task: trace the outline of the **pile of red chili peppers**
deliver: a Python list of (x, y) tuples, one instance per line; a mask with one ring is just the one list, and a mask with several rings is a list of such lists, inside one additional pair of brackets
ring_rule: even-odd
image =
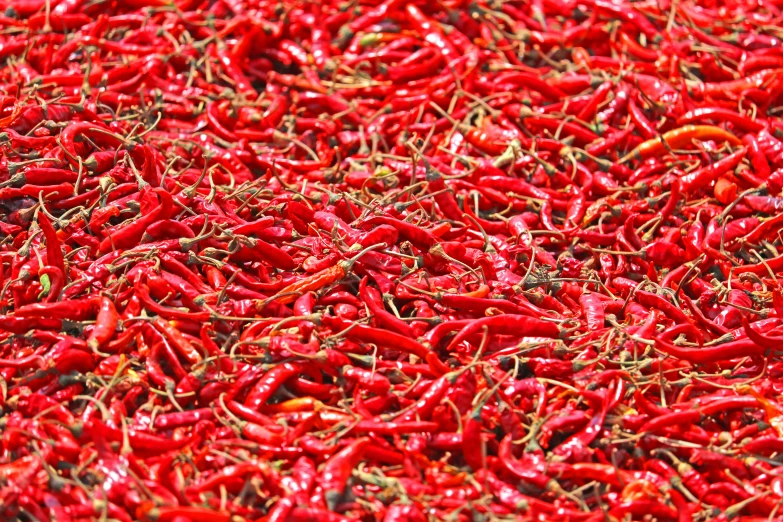
[(0, 289), (0, 519), (26, 521), (491, 521), (783, 521), (783, 252), (783, 120), (783, 4), (766, 0), (511, 0), (392, 0), (249, 2), (238, 0), (0, 0)]

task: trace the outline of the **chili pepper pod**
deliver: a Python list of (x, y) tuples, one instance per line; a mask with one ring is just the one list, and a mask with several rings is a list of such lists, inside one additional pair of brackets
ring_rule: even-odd
[(285, 381), (294, 376), (299, 374), (303, 369), (302, 364), (292, 363), (285, 363), (272, 369), (268, 372), (255, 384), (245, 400), (244, 404), (249, 407), (257, 410), (264, 406), (272, 395)]
[(717, 177), (724, 173), (733, 171), (746, 155), (746, 148), (741, 149), (722, 159), (712, 165), (688, 174), (680, 178), (681, 187), (683, 191), (688, 192), (700, 189), (715, 181)]
[(372, 392), (382, 394), (388, 392), (391, 388), (391, 384), (387, 378), (380, 374), (353, 367), (347, 367), (341, 372), (343, 377), (348, 380), (355, 382), (365, 389)]
[(513, 331), (526, 333), (524, 335), (558, 338), (564, 333), (556, 324), (529, 317), (516, 315), (500, 315), (482, 318), (463, 328), (459, 332), (451, 342), (447, 350), (450, 350), (463, 340), (468, 338), (472, 335), (481, 332), (485, 326), (490, 334), (500, 334)]
[(356, 440), (334, 455), (327, 461), (320, 475), (319, 484), (323, 492), (322, 494), (328, 508), (332, 511), (342, 496), (347, 481), (350, 476), (351, 469), (362, 456), (369, 446), (371, 439), (367, 437), (363, 437)]
[(326, 268), (311, 276), (301, 281), (292, 284), (280, 290), (272, 299), (281, 304), (286, 304), (294, 301), (299, 294), (319, 289), (341, 279), (347, 275), (355, 263), (364, 255), (380, 245), (371, 245), (360, 252), (352, 258), (347, 260), (342, 260), (332, 267)]
[(117, 326), (119, 317), (113, 302), (110, 298), (103, 296), (100, 302), (95, 326), (88, 340), (88, 345), (93, 351), (97, 351), (101, 346), (107, 342), (114, 336)]
[(678, 149), (689, 144), (693, 139), (708, 140), (719, 140), (726, 141), (735, 146), (740, 145), (742, 142), (731, 133), (718, 127), (703, 125), (686, 125), (678, 129), (663, 134), (660, 140), (656, 139), (647, 141), (640, 145), (630, 153), (620, 160), (623, 163), (633, 158), (645, 159), (664, 152), (666, 147), (673, 149)]

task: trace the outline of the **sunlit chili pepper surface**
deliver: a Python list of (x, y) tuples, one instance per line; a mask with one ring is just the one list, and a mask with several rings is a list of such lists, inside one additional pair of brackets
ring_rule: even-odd
[(783, 405), (783, 120), (783, 3), (770, 1), (667, 0), (357, 1), (350, 2), (206, 0), (0, 0), (0, 513), (0, 521), (411, 521), (783, 521)]

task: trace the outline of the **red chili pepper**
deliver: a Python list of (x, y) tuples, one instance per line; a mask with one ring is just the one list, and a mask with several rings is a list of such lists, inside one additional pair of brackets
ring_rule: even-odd
[(31, 304), (20, 307), (15, 312), (16, 317), (22, 317), (39, 318), (44, 320), (51, 319), (65, 319), (77, 321), (85, 320), (92, 316), (97, 306), (97, 299), (91, 298), (80, 300), (73, 300), (66, 302), (40, 303)]
[(173, 328), (169, 322), (159, 318), (153, 322), (153, 326), (161, 333), (176, 350), (180, 356), (184, 358), (189, 364), (197, 364), (202, 361), (202, 357), (189, 341), (177, 329)]
[(343, 492), (347, 482), (350, 477), (352, 469), (368, 448), (372, 440), (366, 436), (355, 440), (339, 452), (329, 458), (320, 474), (320, 479), (319, 481), (328, 509), (333, 510), (343, 495)]
[(735, 274), (739, 274), (752, 273), (758, 275), (762, 275), (769, 274), (770, 269), (773, 273), (783, 269), (783, 256), (779, 256), (754, 264), (750, 264), (737, 267), (734, 271)]
[(110, 298), (103, 296), (100, 302), (95, 326), (88, 340), (88, 346), (95, 352), (103, 345), (109, 341), (115, 334), (118, 322), (119, 316), (113, 302)]
[(110, 233), (107, 238), (102, 241), (99, 248), (100, 253), (106, 253), (115, 249), (125, 249), (137, 245), (147, 227), (160, 219), (164, 219), (168, 217), (172, 208), (172, 198), (167, 192), (161, 189), (152, 189), (143, 196), (154, 194), (159, 199), (159, 203), (153, 210), (130, 223), (129, 225), (122, 227), (114, 233)]
[(528, 483), (539, 489), (553, 491), (559, 491), (560, 487), (558, 483), (542, 473), (528, 467), (521, 461), (516, 459), (512, 452), (512, 443), (511, 436), (507, 435), (500, 444), (498, 452), (498, 457), (503, 465), (508, 471), (519, 479)]
[(361, 298), (372, 314), (376, 324), (392, 329), (398, 333), (410, 338), (414, 337), (413, 331), (409, 325), (384, 309), (382, 302), (382, 297), (378, 291), (373, 288), (367, 287), (367, 279), (366, 277), (361, 280), (359, 291)]
[(337, 318), (325, 317), (320, 319), (324, 325), (338, 331), (340, 331), (349, 339), (366, 343), (372, 343), (395, 350), (415, 355), (421, 359), (428, 359), (430, 352), (425, 346), (412, 339), (406, 337), (389, 331), (348, 322)]
[(730, 110), (719, 107), (707, 107), (693, 110), (686, 113), (677, 120), (678, 125), (688, 124), (710, 120), (721, 122), (726, 121), (730, 122), (742, 131), (750, 133), (757, 133), (766, 127), (763, 124)]
[(747, 150), (743, 148), (709, 166), (690, 173), (680, 178), (681, 189), (686, 192), (691, 192), (705, 187), (716, 180), (718, 177), (727, 172), (733, 172), (734, 170), (744, 158)]
[(238, 91), (251, 95), (257, 94), (255, 89), (254, 89), (250, 80), (244, 73), (236, 62), (233, 54), (229, 52), (227, 48), (218, 46), (218, 50), (217, 53), (221, 63), (229, 77), (235, 82)]
[(558, 338), (563, 334), (562, 330), (555, 324), (530, 317), (515, 315), (499, 315), (479, 319), (466, 326), (461, 329), (451, 342), (447, 350), (451, 351), (459, 343), (473, 335), (481, 333), (485, 327), (490, 334), (510, 334), (514, 332), (524, 332), (525, 335), (541, 337)]
[(352, 258), (347, 260), (341, 260), (336, 265), (322, 270), (315, 274), (287, 286), (280, 290), (273, 299), (281, 304), (287, 304), (296, 300), (299, 295), (312, 291), (318, 290), (343, 278), (349, 273), (356, 261), (376, 246), (374, 245), (364, 249)]
[(304, 368), (301, 364), (293, 363), (283, 363), (270, 370), (256, 383), (244, 402), (245, 405), (255, 410), (258, 410), (265, 405), (278, 388), (288, 379), (302, 372)]
[(408, 4), (405, 8), (405, 13), (409, 21), (422, 35), (425, 40), (439, 50), (447, 62), (456, 58), (460, 54), (453, 45), (446, 37), (443, 31), (437, 23), (430, 19), (414, 4)]
[(697, 349), (678, 347), (660, 339), (656, 339), (656, 346), (665, 353), (690, 362), (698, 364), (730, 360), (738, 357), (762, 355), (766, 352), (766, 348), (761, 347), (749, 339), (734, 341), (719, 345)]

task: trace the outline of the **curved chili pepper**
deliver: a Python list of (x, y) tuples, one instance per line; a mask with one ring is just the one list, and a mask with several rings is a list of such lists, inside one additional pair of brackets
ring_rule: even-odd
[(282, 304), (287, 304), (296, 300), (299, 295), (320, 289), (345, 277), (357, 261), (370, 250), (377, 246), (371, 246), (360, 252), (352, 258), (347, 260), (341, 260), (334, 266), (324, 269), (313, 275), (289, 285), (280, 290), (272, 299)]
[(678, 149), (688, 145), (695, 139), (704, 141), (711, 140), (727, 142), (738, 147), (742, 142), (731, 133), (718, 127), (706, 125), (686, 125), (677, 129), (665, 133), (659, 138), (652, 139), (644, 142), (627, 155), (620, 160), (622, 164), (633, 158), (644, 159), (666, 152), (667, 148), (672, 149)]
[(522, 332), (524, 335), (557, 338), (561, 336), (563, 332), (558, 326), (553, 323), (543, 321), (530, 317), (515, 315), (500, 315), (496, 316), (487, 317), (477, 320), (462, 328), (454, 338), (449, 345), (448, 350), (452, 349), (458, 344), (472, 335), (480, 333), (486, 327), (489, 334), (505, 334), (513, 332)]
[(350, 476), (352, 469), (368, 448), (372, 440), (366, 436), (355, 440), (336, 454), (329, 458), (320, 474), (320, 484), (323, 489), (323, 493), (328, 509), (333, 510), (342, 496), (346, 483)]
[(739, 357), (763, 355), (767, 349), (758, 345), (754, 342), (750, 340), (740, 340), (710, 347), (703, 347), (699, 349), (684, 348), (675, 346), (658, 338), (655, 345), (665, 353), (690, 362), (700, 364), (704, 364), (709, 362), (724, 361)]
[(114, 335), (117, 327), (119, 316), (113, 302), (110, 298), (103, 296), (101, 299), (97, 315), (96, 324), (87, 342), (91, 349), (95, 351), (110, 340)]

